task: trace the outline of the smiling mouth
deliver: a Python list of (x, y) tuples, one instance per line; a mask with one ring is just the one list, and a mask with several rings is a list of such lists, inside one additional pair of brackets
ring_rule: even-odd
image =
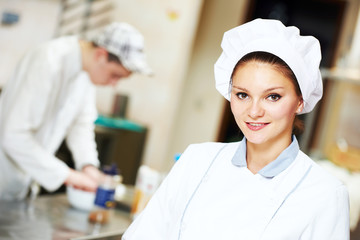
[(247, 127), (251, 130), (253, 131), (257, 131), (262, 129), (268, 125), (270, 123), (258, 123), (250, 122), (246, 122)]

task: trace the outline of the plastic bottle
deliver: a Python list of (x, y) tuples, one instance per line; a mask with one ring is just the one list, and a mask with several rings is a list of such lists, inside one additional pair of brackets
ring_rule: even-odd
[(131, 210), (131, 215), (134, 220), (138, 215), (145, 207), (152, 196), (158, 187), (160, 183), (161, 179), (161, 174), (155, 170), (145, 165), (141, 165), (139, 169), (137, 175), (135, 187), (135, 193), (133, 202)]
[(121, 183), (121, 177), (117, 168), (115, 164), (109, 166), (105, 166), (103, 169), (104, 176), (103, 180), (100, 184), (96, 192), (96, 195), (94, 203), (94, 207), (89, 216), (89, 221), (96, 223), (100, 223), (103, 224), (108, 222), (111, 217), (112, 210), (115, 206), (115, 202), (114, 198), (117, 185)]
[(174, 161), (176, 162), (180, 159), (181, 155), (181, 153), (176, 153), (174, 156)]

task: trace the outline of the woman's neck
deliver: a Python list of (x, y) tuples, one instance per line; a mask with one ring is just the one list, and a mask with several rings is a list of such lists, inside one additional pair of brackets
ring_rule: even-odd
[(255, 174), (268, 164), (276, 159), (291, 143), (291, 135), (290, 138), (278, 140), (279, 141), (272, 141), (271, 144), (269, 142), (261, 144), (255, 144), (248, 141), (247, 142), (246, 158), (247, 164), (248, 169), (254, 174)]

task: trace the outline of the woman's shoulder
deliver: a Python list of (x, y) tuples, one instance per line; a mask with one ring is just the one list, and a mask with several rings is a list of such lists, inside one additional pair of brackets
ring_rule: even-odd
[(232, 146), (236, 146), (240, 143), (238, 142), (202, 142), (198, 143), (193, 143), (188, 146), (203, 147), (215, 147)]
[(232, 150), (236, 150), (239, 144), (239, 142), (233, 142), (229, 143), (221, 142), (203, 142), (201, 143), (195, 143), (191, 144), (187, 147), (186, 151), (191, 152), (198, 152), (200, 153), (206, 151), (204, 152), (211, 153), (216, 153), (220, 150), (230, 151)]
[(209, 142), (204, 142), (202, 143), (194, 143), (189, 145), (181, 155), (174, 167), (172, 171), (175, 175), (181, 176), (186, 173), (188, 181), (190, 178), (190, 182), (196, 182), (204, 174), (215, 158), (220, 157), (224, 160), (225, 158), (230, 160), (237, 148), (238, 143), (231, 143)]
[(181, 156), (179, 160), (184, 161), (189, 161), (193, 163), (191, 164), (201, 164), (206, 163), (210, 161), (216, 156), (221, 153), (223, 158), (224, 157), (228, 157), (226, 156), (232, 157), (236, 150), (239, 144), (239, 142), (226, 143), (216, 142), (204, 142), (200, 143), (194, 143), (189, 145), (181, 155)]
[(327, 170), (321, 166), (307, 155), (301, 151), (299, 151), (299, 153), (298, 157), (302, 160), (304, 164), (310, 167), (310, 170), (308, 174), (308, 183), (314, 185), (321, 185), (324, 190), (327, 189), (332, 189), (334, 190), (339, 188), (343, 188), (344, 186), (343, 182), (334, 175)]

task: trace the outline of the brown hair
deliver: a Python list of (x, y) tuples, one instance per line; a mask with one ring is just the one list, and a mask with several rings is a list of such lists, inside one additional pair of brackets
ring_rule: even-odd
[[(273, 66), (287, 78), (290, 79), (294, 86), (297, 96), (302, 97), (302, 95), (297, 79), (295, 75), (289, 66), (280, 58), (273, 54), (266, 52), (258, 51), (252, 52), (247, 54), (241, 58), (235, 66), (233, 72), (231, 76), (230, 85), (230, 89), (232, 85), (232, 80), (234, 73), (239, 66), (243, 65), (248, 62), (253, 61), (264, 63), (267, 63)], [(298, 135), (302, 134), (304, 130), (304, 124), (302, 120), (296, 115), (294, 120), (293, 127), (293, 134)]]
[[(111, 53), (108, 51), (107, 50), (108, 54), (108, 61), (110, 62), (114, 62), (120, 64), (121, 64), (121, 62), (117, 55)], [(93, 47), (99, 47), (95, 42), (91, 42)]]

